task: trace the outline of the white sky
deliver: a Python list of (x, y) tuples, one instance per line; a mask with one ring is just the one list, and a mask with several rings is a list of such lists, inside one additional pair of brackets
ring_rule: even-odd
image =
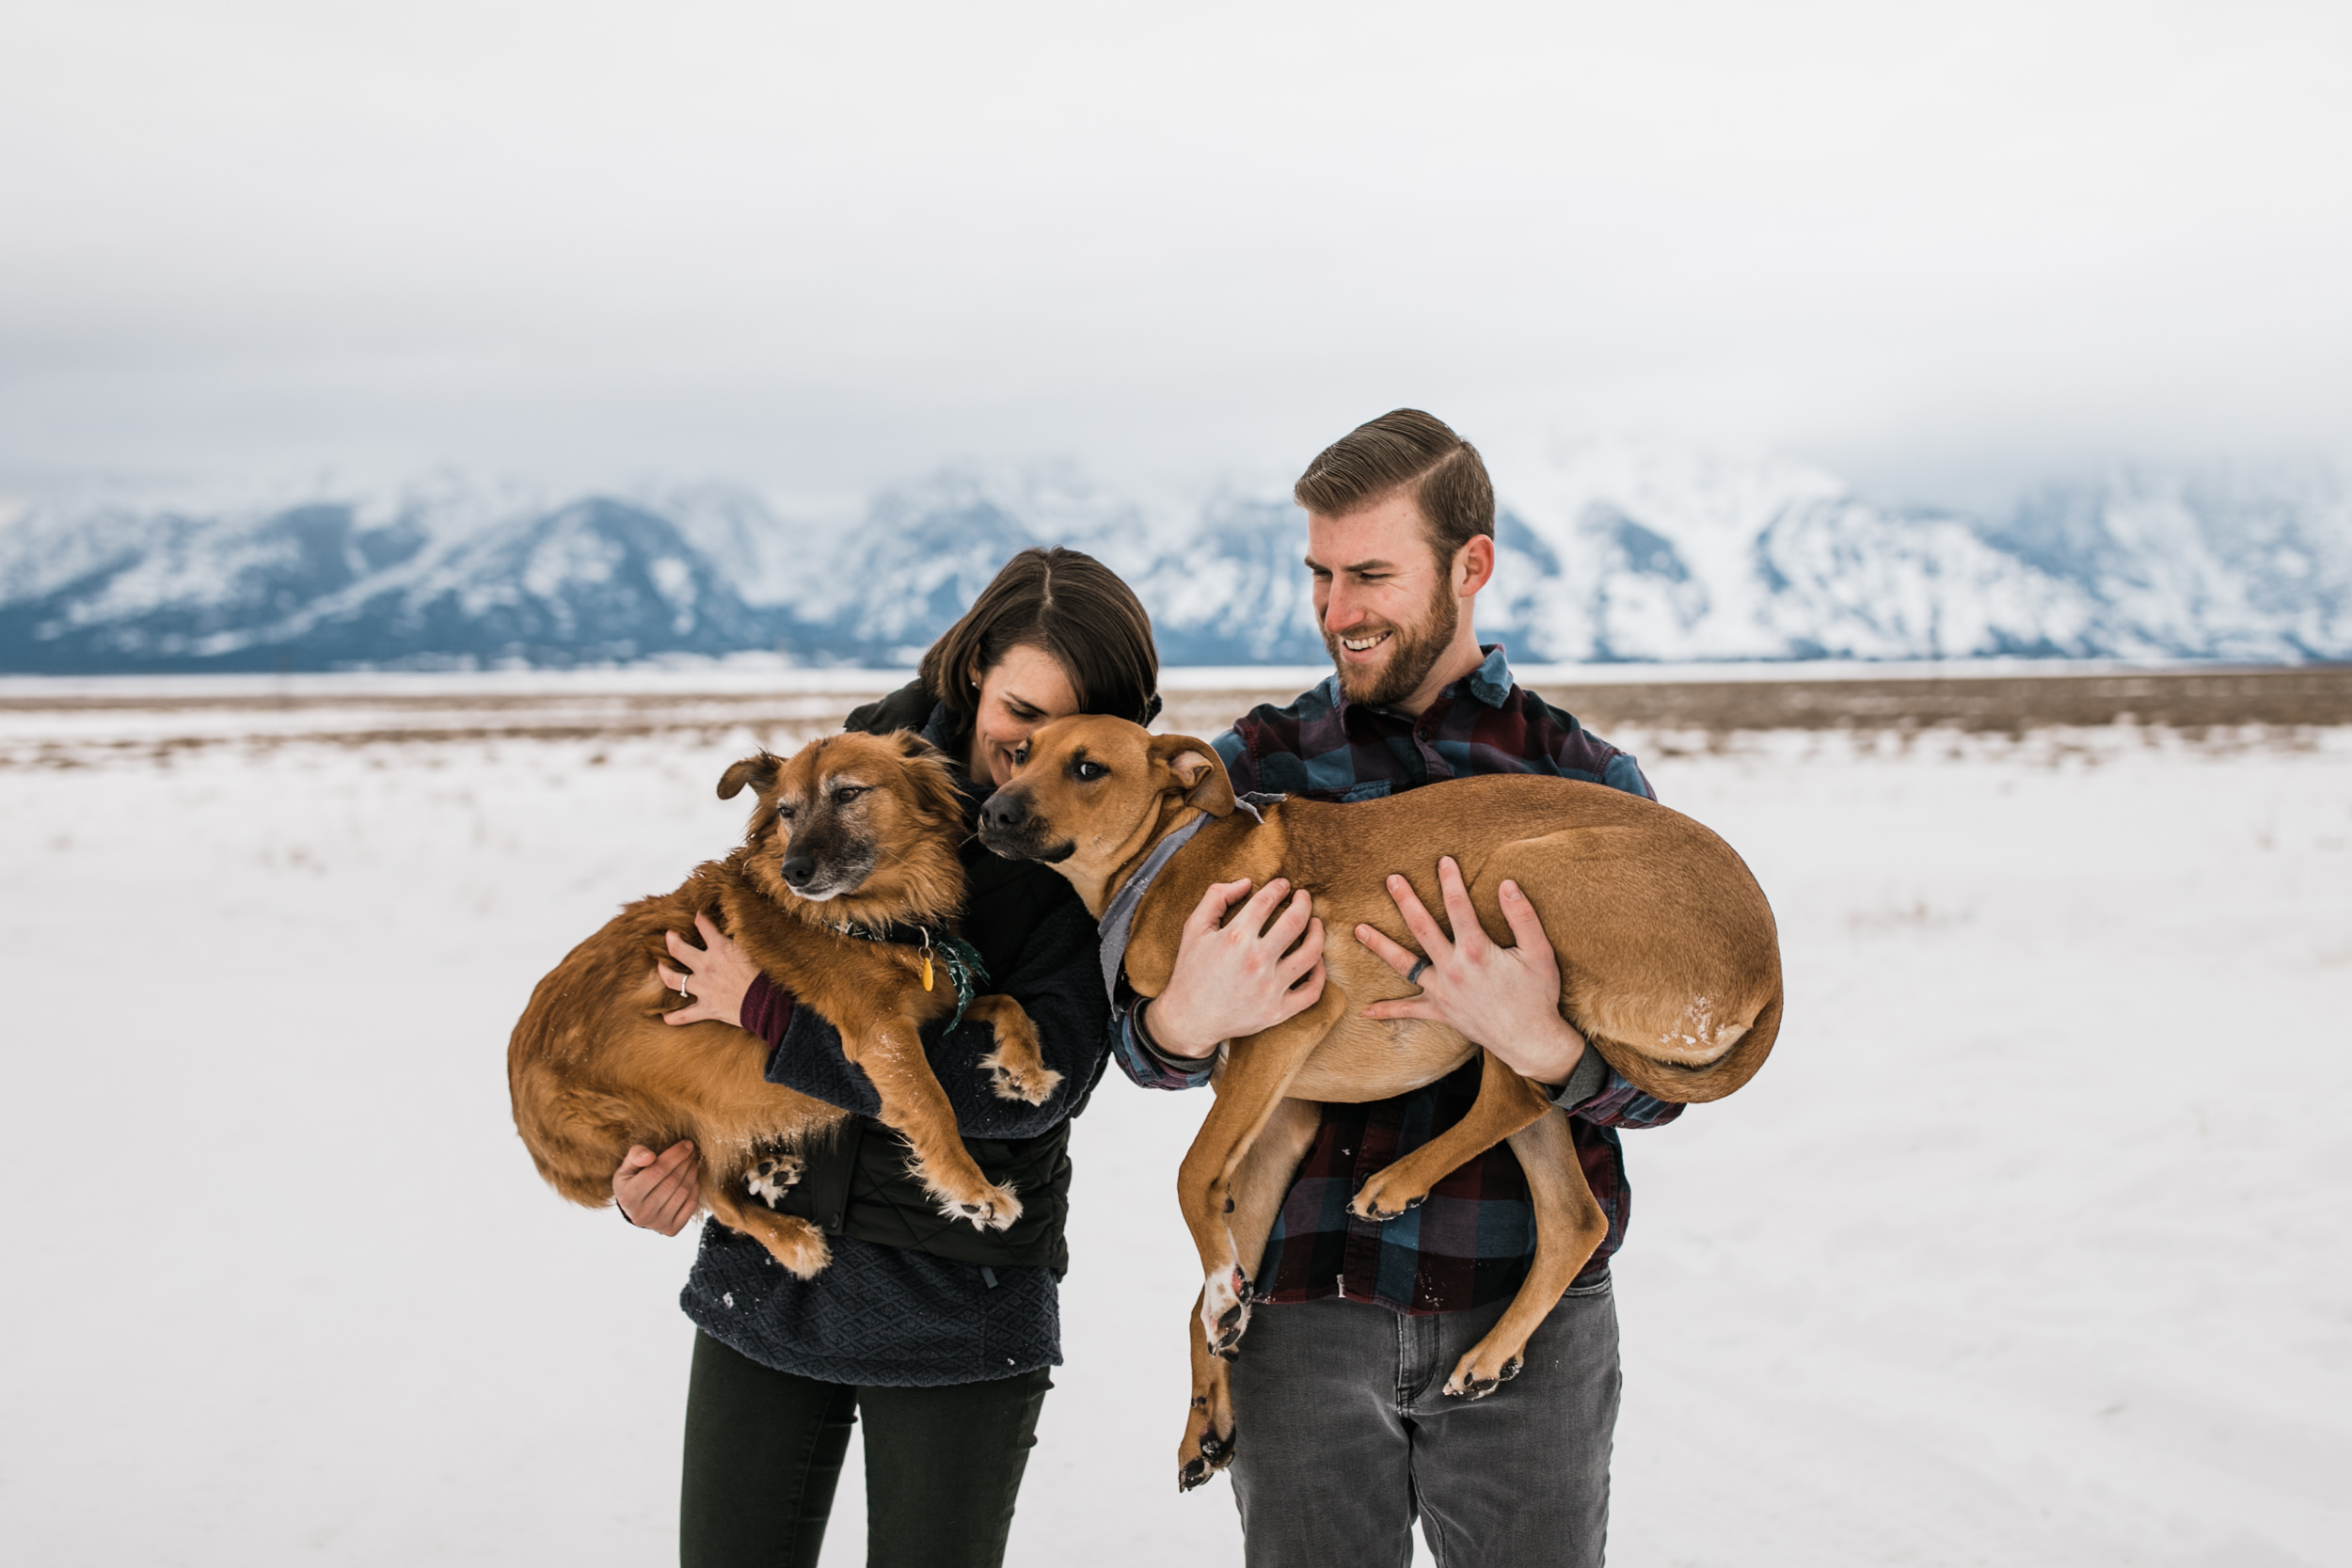
[(364, 6), (305, 0), (0, 0), (0, 492), (26, 494), (96, 476), (408, 472), (443, 463), (577, 483), (657, 474), (738, 478), (786, 494), (847, 493), (954, 457), (1073, 456), (1113, 480), (1293, 473), (1325, 440), (1400, 402), (1430, 406), (1477, 439), (1638, 433), (1720, 446), (1778, 446), (1893, 477), (2116, 449), (2154, 455), (2352, 447), (2352, 7), (2337, 4), (1877, 4), (811, 6), (767, 0), (414, 0)]

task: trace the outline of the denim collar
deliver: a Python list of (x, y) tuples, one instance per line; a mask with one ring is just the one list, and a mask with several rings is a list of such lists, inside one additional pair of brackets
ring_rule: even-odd
[[(1214, 818), (1205, 812), (1167, 836), (1149, 851), (1142, 863), (1106, 905), (1098, 925), (1099, 953), (1106, 990), (1116, 1006), (1118, 985), (1131, 936), (1133, 921), (1142, 900), (1173, 856)], [(1263, 825), (1263, 818), (1256, 802), (1237, 799), (1233, 809)]]

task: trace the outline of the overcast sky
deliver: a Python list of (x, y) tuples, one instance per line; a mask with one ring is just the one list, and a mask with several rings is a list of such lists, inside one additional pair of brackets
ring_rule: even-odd
[(723, 476), (787, 496), (846, 494), (951, 458), (1074, 457), (1114, 482), (1288, 474), (1348, 425), (1402, 402), (1429, 406), (1478, 439), (1639, 435), (1727, 449), (1780, 448), (1901, 483), (1985, 463), (2346, 449), (2352, 429), (2352, 6), (2330, 4), (1873, 4), (811, 6), (771, 0), (0, 1), (0, 494), (31, 495), (101, 477), (397, 475), (445, 464), (564, 483)]

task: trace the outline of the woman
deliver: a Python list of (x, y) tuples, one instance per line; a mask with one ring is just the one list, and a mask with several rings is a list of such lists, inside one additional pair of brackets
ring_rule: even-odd
[[(985, 1025), (926, 1031), (927, 1055), (956, 1108), (968, 1148), (993, 1180), (1010, 1180), (1022, 1195), (1023, 1219), (1002, 1234), (943, 1220), (907, 1170), (906, 1146), (870, 1117), (880, 1105), (865, 1075), (845, 1060), (836, 1030), (770, 983), (705, 919), (700, 949), (673, 933), (664, 980), (696, 997), (672, 1022), (716, 1017), (770, 1040), (769, 1079), (859, 1114), (831, 1148), (816, 1150), (781, 1206), (825, 1227), (834, 1259), (813, 1281), (794, 1279), (750, 1239), (711, 1223), (680, 1303), (698, 1326), (689, 1396), (681, 1511), (681, 1560), (689, 1568), (742, 1563), (815, 1564), (853, 1419), (865, 1415), (870, 1564), (998, 1564), (1052, 1365), (1059, 1364), (1057, 1281), (1067, 1265), (1068, 1120), (1082, 1106), (1104, 1062), (1108, 1018), (1092, 921), (1066, 880), (1043, 865), (995, 859), (971, 839), (961, 852), (969, 881), (962, 933), (981, 953), (991, 990), (1020, 1001), (1038, 1027), (1045, 1061), (1064, 1078), (1043, 1107), (999, 1100), (976, 1062), (994, 1047)], [(850, 715), (847, 728), (876, 733), (916, 728), (952, 759), (971, 821), (981, 800), (1011, 776), (1015, 750), (1043, 722), (1081, 711), (1148, 721), (1157, 711), (1157, 662), (1147, 613), (1117, 576), (1078, 551), (1033, 548), (1015, 556), (924, 659), (917, 682)], [(673, 1235), (696, 1212), (694, 1153), (683, 1143), (659, 1155), (633, 1148), (612, 1184), (630, 1223)]]

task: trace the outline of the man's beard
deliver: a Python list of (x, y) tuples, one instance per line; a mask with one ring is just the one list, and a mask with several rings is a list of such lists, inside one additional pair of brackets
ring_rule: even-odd
[(1452, 641), (1459, 621), (1460, 608), (1447, 578), (1440, 576), (1431, 600), (1421, 616), (1407, 625), (1378, 622), (1349, 628), (1349, 637), (1391, 630), (1385, 660), (1375, 668), (1352, 667), (1345, 662), (1340, 636), (1323, 627), (1324, 641), (1338, 672), (1343, 692), (1351, 702), (1391, 707), (1415, 693)]

